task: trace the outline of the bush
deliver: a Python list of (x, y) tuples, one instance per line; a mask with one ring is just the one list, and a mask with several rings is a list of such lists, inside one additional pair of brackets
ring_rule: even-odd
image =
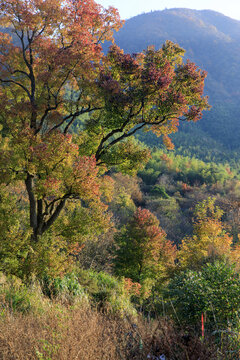
[(151, 195), (155, 195), (160, 197), (164, 199), (169, 199), (169, 195), (166, 192), (166, 190), (164, 186), (159, 185), (155, 185), (151, 188), (150, 193)]
[(9, 307), (12, 311), (16, 311), (24, 313), (30, 310), (31, 306), (30, 300), (29, 298), (27, 289), (24, 287), (17, 289), (13, 287), (10, 287), (5, 293), (5, 302)]
[(0, 274), (0, 310), (3, 309), (3, 313), (8, 309), (12, 312), (26, 313), (30, 312), (35, 313), (41, 313), (48, 302), (43, 296), (41, 289), (37, 283), (33, 283), (27, 287), (20, 279), (15, 277), (7, 278)]
[(87, 300), (87, 295), (79, 282), (78, 278), (74, 273), (70, 273), (65, 275), (65, 276), (61, 278), (61, 277), (52, 278), (46, 275), (43, 279), (42, 284), (42, 289), (44, 294), (51, 298), (55, 298), (57, 297), (59, 298), (71, 300), (78, 298), (78, 300), (83, 299)]
[(134, 307), (131, 303), (131, 297), (128, 293), (125, 287), (125, 283), (123, 279), (118, 279), (106, 273), (102, 272), (97, 273), (92, 271), (90, 274), (90, 278), (94, 281), (96, 285), (96, 289), (91, 294), (94, 301), (98, 307), (113, 313), (118, 313), (122, 315), (126, 314), (129, 315), (136, 315), (136, 311)]
[(196, 271), (188, 270), (179, 274), (169, 283), (168, 290), (168, 295), (177, 311), (179, 317), (185, 322), (196, 325), (200, 323), (201, 315), (203, 312), (205, 314), (207, 327), (211, 330), (233, 328), (239, 325), (240, 301), (240, 276), (235, 271), (233, 265), (230, 265), (225, 262), (215, 261), (217, 262), (206, 264), (201, 271)]
[(80, 269), (73, 273), (67, 274), (63, 277), (52, 278), (48, 276), (45, 276), (42, 282), (43, 293), (50, 298), (54, 299), (55, 298), (71, 302), (84, 301), (91, 301), (99, 309), (113, 313), (135, 315), (136, 311), (134, 307), (131, 303), (131, 298), (128, 294), (124, 286), (124, 281), (103, 272), (97, 272)]

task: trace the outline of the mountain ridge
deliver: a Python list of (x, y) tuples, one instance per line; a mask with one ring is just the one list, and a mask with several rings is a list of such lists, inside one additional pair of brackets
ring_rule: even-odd
[[(202, 131), (209, 137), (219, 144), (219, 149), (223, 148), (227, 151), (232, 150), (240, 153), (240, 118), (239, 120), (240, 109), (240, 21), (232, 19), (218, 12), (211, 10), (195, 10), (183, 8), (172, 8), (138, 15), (128, 19), (123, 27), (115, 36), (115, 41), (125, 52), (132, 53), (139, 52), (151, 45), (160, 48), (165, 41), (169, 40), (177, 43), (186, 50), (185, 59), (189, 58), (193, 62), (202, 69), (208, 71), (208, 76), (206, 80), (205, 94), (209, 96), (209, 101), (213, 109), (209, 112), (205, 112), (203, 118), (194, 128)], [(173, 138), (177, 138), (176, 134)]]

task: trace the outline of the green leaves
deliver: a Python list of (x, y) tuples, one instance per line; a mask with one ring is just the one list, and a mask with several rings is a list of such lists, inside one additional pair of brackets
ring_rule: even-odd
[(174, 277), (170, 282), (168, 288), (168, 294), (173, 301), (173, 303), (177, 310), (179, 315), (184, 322), (193, 323), (193, 324), (200, 323), (201, 313), (205, 313), (208, 326), (215, 328), (223, 326), (225, 328), (230, 324), (234, 324), (239, 320), (240, 298), (240, 279), (239, 274), (235, 272), (234, 267), (225, 262), (220, 262), (216, 262), (207, 264), (202, 267), (201, 271), (197, 271), (187, 270)]

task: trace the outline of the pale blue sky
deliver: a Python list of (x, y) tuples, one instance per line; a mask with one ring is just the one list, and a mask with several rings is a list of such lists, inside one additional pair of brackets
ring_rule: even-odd
[(126, 19), (145, 12), (149, 12), (152, 10), (162, 10), (166, 8), (181, 8), (183, 7), (193, 9), (209, 9), (217, 11), (222, 13), (235, 19), (240, 20), (240, 0), (94, 0), (105, 7), (107, 7), (111, 5), (117, 8), (119, 11), (122, 19)]

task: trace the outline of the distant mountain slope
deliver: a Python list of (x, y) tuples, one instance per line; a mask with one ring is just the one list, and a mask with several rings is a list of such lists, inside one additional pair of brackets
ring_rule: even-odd
[(176, 42), (186, 50), (186, 57), (193, 61), (201, 68), (208, 72), (208, 77), (206, 82), (205, 93), (209, 95), (209, 101), (213, 108), (209, 113), (205, 113), (203, 118), (187, 135), (198, 138), (198, 133), (197, 128), (201, 129), (201, 137), (204, 132), (207, 137), (212, 138), (222, 151), (233, 150), (240, 151), (240, 33), (240, 21), (234, 20), (217, 12), (206, 10), (199, 11), (195, 10), (177, 8), (166, 10), (153, 12), (140, 15), (127, 20), (124, 26), (115, 36), (116, 43), (126, 51), (132, 53), (144, 50), (149, 45), (154, 45), (158, 49), (167, 39)]

